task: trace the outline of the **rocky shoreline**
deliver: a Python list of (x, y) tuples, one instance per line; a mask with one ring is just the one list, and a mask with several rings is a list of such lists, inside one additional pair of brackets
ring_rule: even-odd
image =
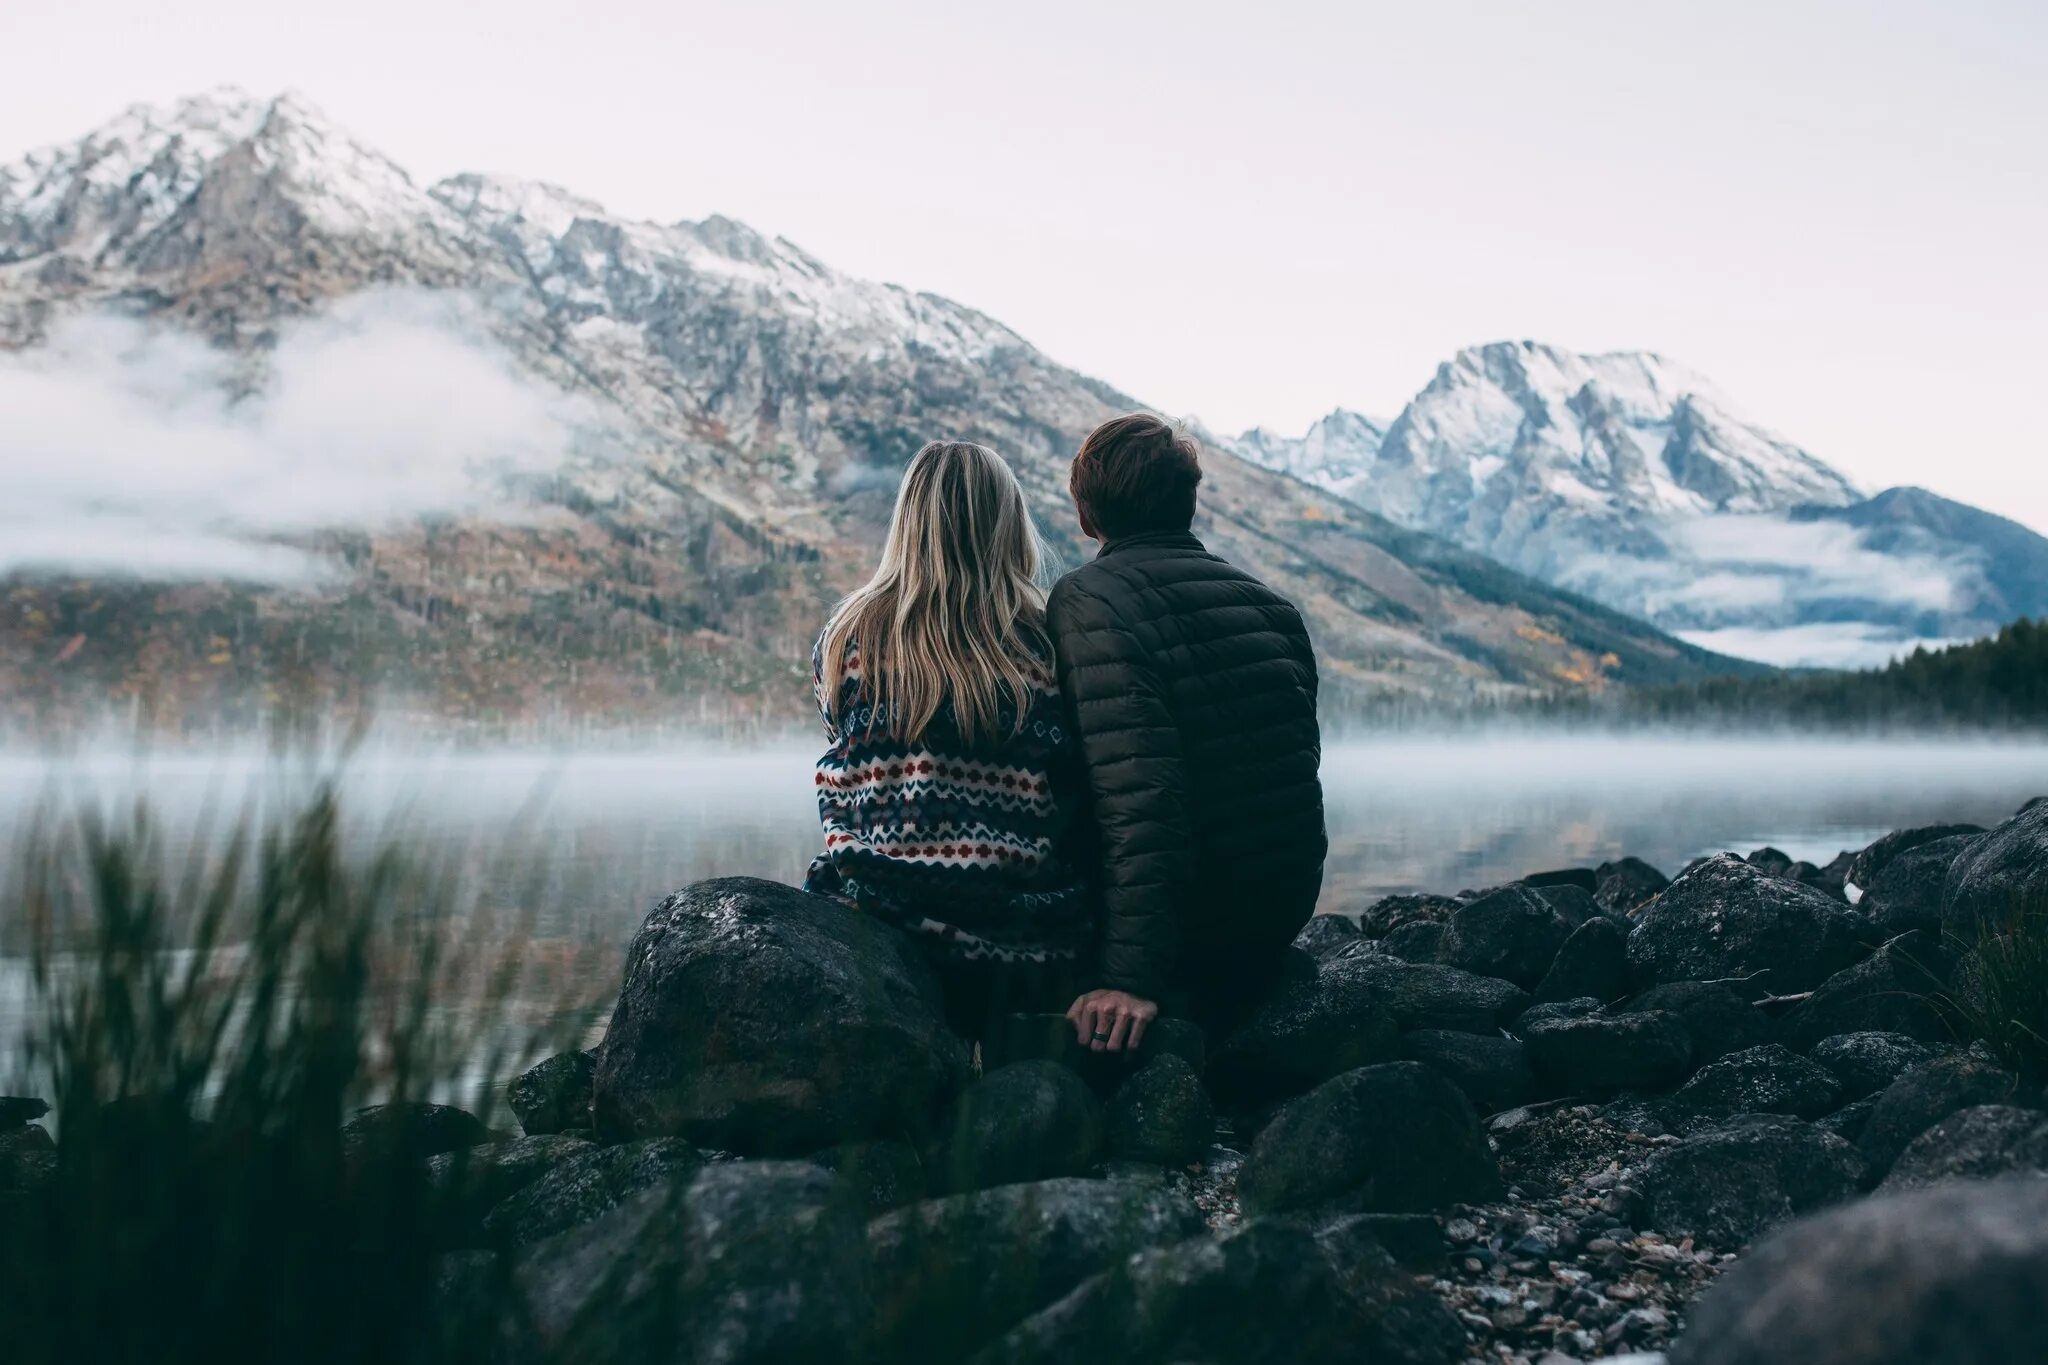
[[(403, 1163), (430, 1189), (439, 1318), (491, 1343), (492, 1358), (545, 1365), (642, 1361), (1263, 1362), (1368, 1359), (1402, 1365), (1667, 1359), (1673, 1365), (2013, 1360), (2039, 1348), (2038, 1308), (2048, 1280), (2048, 1111), (2037, 1076), (1970, 1034), (1968, 1003), (1987, 989), (1974, 945), (2048, 898), (2048, 800), (1995, 828), (1905, 829), (1817, 868), (1767, 849), (1700, 860), (1671, 879), (1634, 858), (1455, 895), (1393, 897), (1306, 928), (1281, 989), (1227, 1038), (1164, 1019), (1132, 1060), (1077, 1051), (1060, 1019), (1017, 1016), (977, 1059), (940, 1024), (935, 987), (921, 961), (884, 927), (782, 886), (741, 878), (698, 883), (656, 906), (629, 949), (618, 1003), (601, 1047), (549, 1058), (505, 1087), (523, 1135), (498, 1134), (463, 1110), (409, 1103), (362, 1111), (342, 1131), (349, 1160)], [(62, 1159), (34, 1100), (0, 1100), (0, 1209), (28, 1211)]]

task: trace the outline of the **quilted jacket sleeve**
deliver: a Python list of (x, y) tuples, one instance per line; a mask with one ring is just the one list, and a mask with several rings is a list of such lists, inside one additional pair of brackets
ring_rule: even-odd
[(1098, 963), (1098, 984), (1157, 1001), (1165, 989), (1174, 960), (1184, 888), (1195, 867), (1180, 734), (1145, 648), (1110, 603), (1068, 579), (1054, 590), (1047, 616), (1057, 652), (1059, 679), (1079, 737), (1092, 800), (1104, 911)]

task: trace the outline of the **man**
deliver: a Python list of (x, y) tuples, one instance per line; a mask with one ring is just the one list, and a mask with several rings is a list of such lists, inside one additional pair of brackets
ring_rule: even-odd
[(1138, 413), (1108, 421), (1089, 435), (1073, 461), (1069, 483), (1084, 534), (1102, 544), (1095, 558), (1057, 583), (1047, 606), (1060, 679), (1088, 772), (1103, 911), (1095, 985), (1068, 1012), (1082, 1044), (1100, 1052), (1137, 1047), (1163, 1002), (1216, 1033), (1272, 988), (1287, 946), (1314, 910), (1327, 846), (1320, 784), (1316, 662), (1297, 609), (1251, 575), (1209, 552), (1190, 531), (1201, 474), (1195, 444), (1156, 416)]

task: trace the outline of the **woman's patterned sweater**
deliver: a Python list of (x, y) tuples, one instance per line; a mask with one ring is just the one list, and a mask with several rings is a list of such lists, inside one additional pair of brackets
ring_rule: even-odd
[(1086, 788), (1050, 663), (1033, 666), (1022, 726), (1008, 697), (994, 734), (962, 740), (949, 703), (913, 743), (892, 739), (864, 686), (858, 657), (850, 658), (837, 709), (826, 705), (819, 657), (814, 650), (814, 683), (829, 745), (814, 775), (826, 850), (812, 862), (805, 889), (839, 896), (967, 960), (1046, 961), (1077, 956), (1089, 930), (1088, 898), (1070, 838)]

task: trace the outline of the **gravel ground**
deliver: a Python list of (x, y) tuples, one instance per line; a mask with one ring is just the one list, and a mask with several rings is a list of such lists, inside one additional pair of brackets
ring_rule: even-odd
[[(1687, 1305), (1736, 1257), (1729, 1253), (1626, 1225), (1609, 1194), (1624, 1168), (1677, 1138), (1623, 1130), (1591, 1107), (1555, 1107), (1495, 1116), (1489, 1136), (1510, 1186), (1506, 1200), (1483, 1205), (1455, 1207), (1437, 1218), (1449, 1253), (1430, 1282), (1472, 1333), (1468, 1361), (1497, 1365), (1566, 1365), (1586, 1361), (1653, 1365), (1679, 1331)], [(1242, 1153), (1219, 1145), (1211, 1148), (1204, 1161), (1168, 1177), (1220, 1232), (1242, 1220), (1235, 1189)]]

